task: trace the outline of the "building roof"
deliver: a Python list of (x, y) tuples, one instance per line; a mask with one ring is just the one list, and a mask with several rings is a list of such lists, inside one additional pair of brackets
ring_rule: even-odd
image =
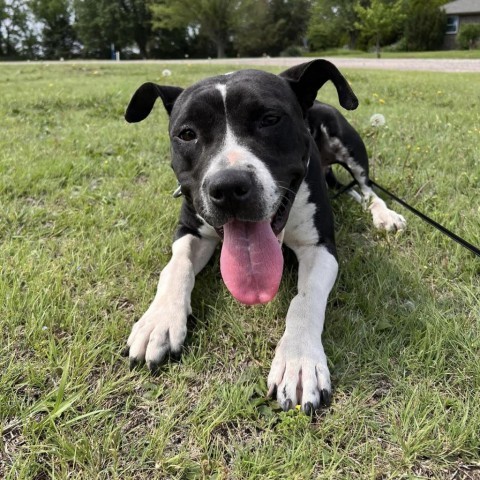
[(457, 0), (448, 3), (442, 6), (442, 7), (447, 14), (470, 14), (474, 13), (476, 14), (480, 14), (480, 0)]

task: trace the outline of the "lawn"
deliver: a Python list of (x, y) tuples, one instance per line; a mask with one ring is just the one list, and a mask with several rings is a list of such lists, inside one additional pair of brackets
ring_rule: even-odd
[[(169, 166), (167, 117), (160, 104), (146, 121), (132, 126), (125, 123), (122, 115), (132, 93), (143, 82), (148, 80), (185, 86), (205, 76), (230, 70), (217, 65), (171, 66), (172, 76), (162, 79), (163, 65), (27, 65), (1, 66), (0, 205), (0, 367), (0, 416), (2, 432), (0, 447), (0, 479), (187, 479), (194, 478), (243, 479), (480, 478), (480, 260), (398, 206), (393, 207), (407, 218), (408, 226), (404, 233), (386, 234), (375, 230), (368, 214), (347, 196), (333, 200), (341, 272), (329, 301), (324, 339), (334, 386), (333, 404), (311, 419), (297, 411), (282, 413), (274, 401), (266, 400), (266, 380), (276, 343), (282, 335), (288, 302), (295, 292), (295, 265), (287, 268), (278, 297), (265, 307), (244, 308), (232, 299), (220, 279), (217, 254), (198, 278), (192, 302), (195, 317), (181, 363), (168, 363), (155, 378), (144, 368), (129, 372), (128, 363), (120, 354), (132, 326), (152, 301), (161, 267), (167, 263), (180, 200), (171, 197), (177, 183)], [(480, 92), (478, 75), (349, 70), (345, 72), (360, 100), (360, 108), (346, 115), (365, 138), (377, 181), (474, 244), (480, 245)], [(386, 126), (375, 130), (368, 121), (375, 112), (386, 116)], [(330, 84), (320, 92), (319, 98), (338, 105)]]

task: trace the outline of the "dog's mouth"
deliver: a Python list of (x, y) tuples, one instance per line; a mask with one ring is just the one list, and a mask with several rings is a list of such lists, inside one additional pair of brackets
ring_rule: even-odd
[(249, 305), (270, 302), (275, 296), (279, 287), (283, 270), (283, 257), (278, 237), (285, 227), (295, 195), (294, 191), (288, 191), (282, 198), (276, 212), (270, 220), (256, 222), (233, 219), (215, 230), (224, 238), (220, 260), (220, 266), (223, 279), (227, 287), (233, 296), (242, 303)]
[[(279, 236), (282, 232), (286, 225), (292, 205), (296, 195), (293, 191), (289, 190), (283, 195), (279, 203), (279, 205), (275, 213), (271, 218), (270, 223), (271, 228), (275, 236)], [(223, 240), (224, 236), (224, 226), (214, 227), (217, 233)]]
[(293, 202), (295, 198), (295, 194), (292, 190), (288, 190), (283, 196), (280, 203), (279, 207), (276, 212), (272, 218), (271, 222), (271, 226), (273, 233), (277, 236), (282, 232), (286, 225)]

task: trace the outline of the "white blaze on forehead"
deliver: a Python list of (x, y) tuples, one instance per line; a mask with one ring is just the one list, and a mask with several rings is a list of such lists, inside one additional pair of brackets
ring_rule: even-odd
[[(218, 152), (212, 157), (209, 168), (206, 172), (202, 181), (202, 185), (205, 185), (205, 181), (219, 171), (230, 168), (250, 171), (256, 184), (263, 190), (264, 211), (270, 215), (274, 214), (281, 195), (274, 179), (266, 164), (243, 145), (240, 138), (235, 135), (230, 125), (229, 114), (226, 107), (227, 85), (219, 83), (214, 86), (220, 93), (224, 102), (226, 125), (226, 132), (223, 141), (219, 141)], [(208, 195), (204, 188), (201, 190), (204, 203), (208, 210), (209, 202)]]
[(223, 101), (225, 109), (226, 109), (226, 96), (227, 88), (226, 84), (216, 84), (215, 87), (221, 94)]

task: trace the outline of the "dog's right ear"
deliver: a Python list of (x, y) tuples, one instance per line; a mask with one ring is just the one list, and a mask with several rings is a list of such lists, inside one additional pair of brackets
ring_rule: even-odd
[(318, 59), (309, 62), (294, 66), (279, 74), (288, 81), (298, 100), (304, 113), (312, 106), (317, 95), (318, 90), (329, 80), (333, 82), (337, 90), (340, 104), (347, 110), (353, 110), (357, 108), (358, 104), (358, 100), (348, 82), (336, 67), (329, 61), (322, 59)]
[(169, 86), (162, 86), (149, 82), (140, 86), (131, 98), (125, 114), (125, 118), (127, 122), (132, 123), (139, 122), (145, 119), (149, 115), (153, 108), (155, 102), (158, 97), (160, 97), (169, 116), (177, 97), (182, 93), (183, 89), (179, 87)]

